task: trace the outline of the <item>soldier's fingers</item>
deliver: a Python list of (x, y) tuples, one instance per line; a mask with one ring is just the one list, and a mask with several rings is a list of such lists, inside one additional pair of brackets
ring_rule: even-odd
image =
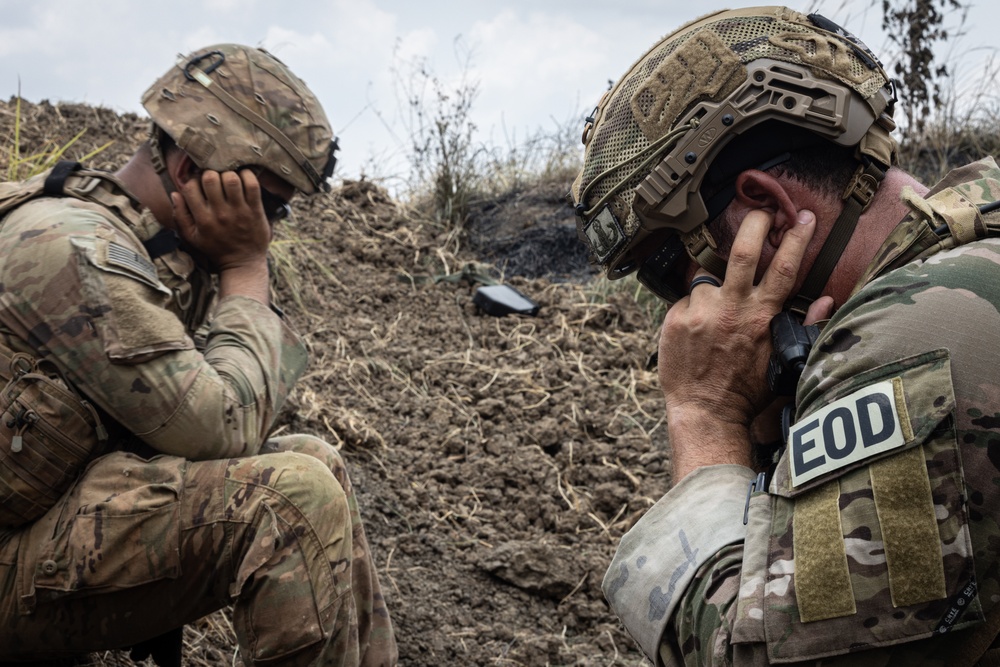
[(760, 285), (760, 296), (762, 301), (784, 303), (794, 287), (805, 252), (815, 230), (815, 215), (810, 211), (803, 210), (799, 212), (797, 223), (786, 230), (776, 252), (762, 278)]
[(186, 209), (194, 219), (202, 218), (210, 213), (209, 204), (206, 200), (199, 178), (191, 178), (179, 187), (179, 191)]
[(219, 172), (207, 170), (202, 174), (201, 181), (201, 187), (208, 204), (214, 208), (221, 206), (226, 200)]
[(240, 174), (233, 171), (221, 173), (220, 177), (222, 185), (222, 191), (227, 201), (231, 204), (241, 202), (244, 198), (244, 181)]
[(735, 237), (727, 265), (725, 284), (727, 289), (744, 296), (749, 294), (753, 287), (756, 270), (763, 245), (773, 221), (773, 214), (763, 210), (756, 209), (749, 212), (744, 218)]
[(253, 209), (259, 207), (263, 210), (261, 191), (261, 187), (257, 177), (252, 170), (244, 169), (240, 171), (242, 182), (243, 193), (246, 201)]

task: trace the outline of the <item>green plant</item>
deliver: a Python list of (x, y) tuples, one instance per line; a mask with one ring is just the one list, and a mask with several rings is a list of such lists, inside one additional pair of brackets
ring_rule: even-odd
[[(903, 49), (893, 69), (902, 78), (896, 82), (900, 91), (902, 110), (897, 116), (903, 126), (899, 155), (900, 166), (925, 183), (935, 183), (953, 168), (988, 155), (1000, 155), (1000, 135), (997, 131), (997, 122), (1000, 117), (1000, 100), (996, 92), (998, 71), (994, 47), (974, 47), (970, 50), (960, 49), (968, 6), (956, 0), (909, 0), (885, 11), (884, 25), (891, 20), (906, 34), (897, 34), (893, 39)], [(943, 27), (946, 15), (958, 13), (959, 17), (950, 28)], [(961, 78), (944, 75), (962, 71)], [(984, 59), (980, 56), (985, 52), (994, 54)], [(970, 65), (977, 68), (974, 72), (967, 71)], [(947, 45), (947, 52), (939, 53)]]
[(594, 278), (587, 287), (586, 292), (589, 301), (593, 303), (600, 303), (607, 302), (610, 296), (617, 293), (628, 293), (640, 307), (652, 326), (658, 326), (666, 315), (667, 309), (666, 303), (640, 284), (637, 279), (635, 274), (631, 274), (619, 280), (609, 280), (602, 275)]
[(555, 130), (537, 129), (521, 140), (503, 127), (503, 143), (483, 142), (473, 118), (473, 109), (479, 94), (479, 83), (470, 76), (472, 54), (460, 38), (455, 43), (461, 73), (450, 82), (439, 77), (426, 59), (404, 60), (398, 53), (393, 71), (403, 121), (408, 137), (405, 148), (410, 167), (409, 197), (415, 208), (446, 229), (445, 248), (451, 251), (458, 250), (470, 215), (478, 205), (539, 182), (559, 180), (569, 185), (581, 161), (582, 147), (579, 139), (580, 121), (555, 122)]
[(534, 184), (557, 181), (570, 184), (582, 164), (582, 144), (579, 136), (581, 121), (575, 117), (560, 121), (552, 117), (554, 128), (550, 130), (538, 128), (521, 141), (516, 135), (504, 132), (504, 145), (491, 147), (484, 152), (482, 161), (483, 177), (481, 181), (483, 192), (494, 195), (519, 190)]
[[(397, 88), (405, 103), (405, 122), (410, 142), (409, 151), (411, 190), (426, 199), (423, 208), (455, 238), (465, 224), (470, 203), (477, 193), (482, 172), (480, 158), (483, 150), (474, 143), (476, 127), (471, 118), (471, 111), (478, 94), (478, 82), (468, 80), (470, 54), (466, 54), (459, 80), (452, 84), (446, 83), (434, 73), (426, 59), (411, 60), (406, 71), (394, 70)], [(461, 47), (461, 40), (456, 40), (457, 52)]]

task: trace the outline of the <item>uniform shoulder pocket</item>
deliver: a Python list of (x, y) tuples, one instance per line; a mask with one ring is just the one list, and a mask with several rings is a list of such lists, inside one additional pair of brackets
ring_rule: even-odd
[(810, 407), (789, 429), (785, 452), (775, 472), (774, 493), (791, 498), (874, 461), (921, 444), (943, 419), (954, 411), (955, 402), (948, 349), (940, 349), (887, 364), (858, 375), (827, 391), (828, 400)]
[(171, 350), (193, 349), (194, 345), (180, 319), (168, 307), (173, 293), (158, 279), (155, 266), (142, 254), (113, 240), (98, 236), (94, 237), (73, 237), (72, 243), (82, 258), (80, 264), (81, 284), (89, 302), (90, 309), (96, 316), (94, 322), (103, 341), (105, 350), (110, 359), (124, 363), (134, 362)]
[(975, 579), (962, 472), (955, 427), (955, 399), (948, 350), (938, 350), (883, 365), (831, 388), (822, 404), (811, 408), (793, 425), (774, 479), (763, 598), (764, 633), (771, 663), (809, 660), (921, 639), (982, 621), (982, 609), (974, 593)]

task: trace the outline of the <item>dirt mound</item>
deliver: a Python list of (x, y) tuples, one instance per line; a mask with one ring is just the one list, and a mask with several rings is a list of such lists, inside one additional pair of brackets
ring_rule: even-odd
[[(351, 469), (397, 632), (402, 664), (417, 666), (464, 665), (638, 665), (644, 661), (603, 600), (599, 584), (622, 532), (667, 490), (668, 468), (662, 448), (665, 431), (655, 374), (644, 370), (657, 328), (626, 294), (596, 299), (586, 284), (567, 282), (580, 264), (551, 279), (518, 278), (513, 257), (483, 231), (471, 252), (455, 255), (443, 251), (445, 234), (369, 182), (344, 182), (329, 195), (294, 202), (295, 216), (276, 246), (282, 305), (311, 348), (312, 366), (283, 411), (283, 431), (314, 433), (340, 446)], [(113, 136), (117, 143), (97, 162), (119, 165), (142, 137), (140, 119), (85, 107), (37, 105), (24, 114), (36, 137), (60, 140), (88, 126), (81, 148)], [(535, 318), (494, 318), (477, 311), (471, 300), (476, 287), (465, 280), (441, 280), (469, 263), (505, 254), (508, 281), (542, 305)], [(231, 660), (233, 648), (223, 621), (187, 631), (187, 664), (217, 664), (221, 655)], [(559, 240), (544, 251), (523, 243), (512, 246), (557, 262), (580, 249), (559, 231), (545, 231)], [(516, 196), (493, 207), (522, 208), (525, 229), (553, 230), (562, 223), (544, 225), (538, 200), (526, 207)], [(550, 215), (566, 213), (560, 194)], [(91, 656), (92, 664), (109, 664), (106, 656)], [(9, 126), (10, 108), (0, 108), (0, 116)]]

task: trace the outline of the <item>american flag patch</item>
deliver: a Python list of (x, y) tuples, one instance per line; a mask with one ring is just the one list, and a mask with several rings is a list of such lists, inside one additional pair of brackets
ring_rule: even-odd
[(146, 258), (129, 248), (112, 242), (108, 244), (107, 258), (108, 264), (136, 273), (155, 284), (159, 283), (156, 267)]

